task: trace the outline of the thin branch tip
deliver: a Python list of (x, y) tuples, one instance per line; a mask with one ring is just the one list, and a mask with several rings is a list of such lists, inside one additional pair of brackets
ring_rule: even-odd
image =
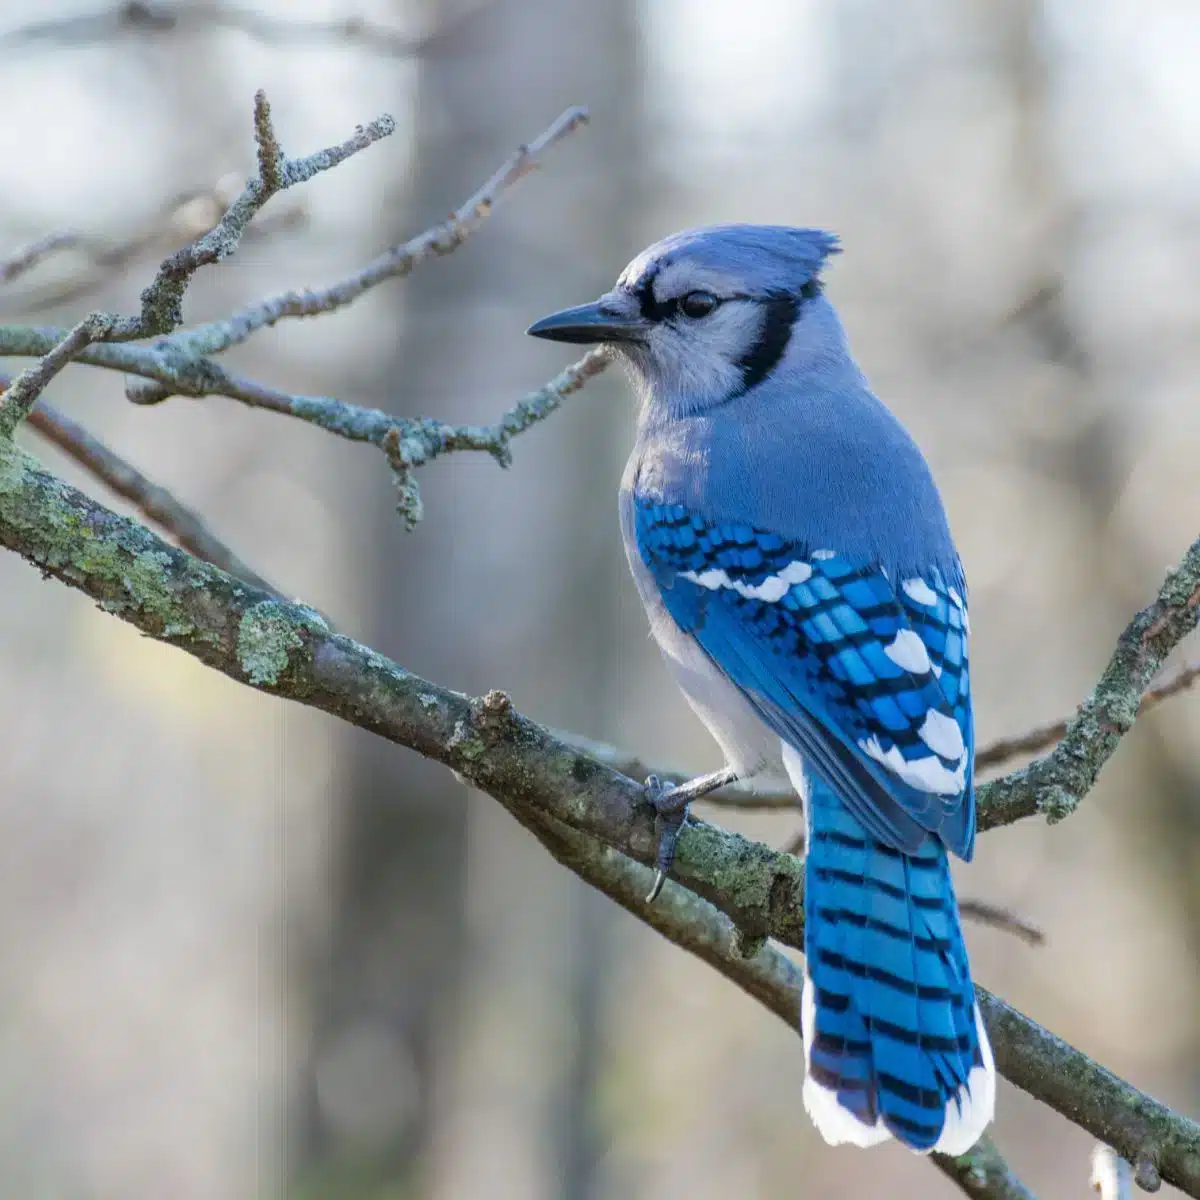
[(264, 90), (259, 88), (254, 97), (254, 125), (258, 156), (259, 178), (263, 188), (272, 195), (286, 186), (284, 166), (286, 159), (272, 124), (270, 106)]

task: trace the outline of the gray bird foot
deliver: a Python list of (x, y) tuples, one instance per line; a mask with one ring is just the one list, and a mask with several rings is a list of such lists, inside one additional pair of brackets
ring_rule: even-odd
[(707, 775), (698, 777), (678, 786), (664, 785), (657, 775), (648, 776), (644, 785), (646, 801), (655, 811), (655, 827), (657, 840), (655, 880), (646, 898), (647, 903), (653, 903), (659, 895), (673, 865), (679, 836), (687, 818), (688, 807), (691, 802), (737, 780), (739, 774), (731, 768), (725, 768)]
[(645, 781), (644, 787), (647, 802), (655, 810), (656, 854), (656, 875), (650, 891), (646, 898), (647, 903), (653, 903), (661, 892), (674, 861), (678, 838), (687, 817), (688, 797), (678, 797), (679, 789), (662, 783), (658, 776), (650, 774)]

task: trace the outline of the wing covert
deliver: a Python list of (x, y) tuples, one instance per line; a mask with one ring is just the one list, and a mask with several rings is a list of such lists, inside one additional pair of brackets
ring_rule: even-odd
[(803, 753), (875, 835), (910, 853), (933, 831), (963, 857), (971, 856), (974, 828), (972, 776), (973, 734), (968, 678), (966, 607), (959, 591), (936, 569), (895, 582), (876, 564), (855, 562), (828, 548), (809, 548), (746, 524), (710, 522), (680, 506), (635, 499), (635, 529), (640, 553), (657, 582), (668, 612), (747, 698), (773, 730)]

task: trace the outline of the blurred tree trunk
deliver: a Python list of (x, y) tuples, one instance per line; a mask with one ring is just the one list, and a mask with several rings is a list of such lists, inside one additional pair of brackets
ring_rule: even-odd
[[(600, 1150), (593, 1102), (610, 910), (559, 869), (494, 804), (472, 803), (450, 774), (374, 741), (347, 739), (344, 885), (330, 962), (317, 988), (318, 1021), (307, 1115), (307, 1170), (343, 1166), (366, 1188), (408, 1180), (416, 1194), (584, 1196)], [(596, 123), (528, 179), (477, 239), (449, 259), (425, 266), (397, 292), (398, 346), (375, 398), (383, 407), (458, 421), (489, 420), (563, 365), (560, 350), (523, 338), (523, 328), (541, 312), (586, 298), (606, 287), (633, 250), (627, 222), (635, 210), (637, 50), (629, 4), (507, 0), (462, 23), (420, 64), (414, 169), (392, 234), (401, 240), (443, 216), (570, 103), (588, 103)], [(602, 381), (570, 410), (516, 446), (520, 470), (502, 475), (490, 461), (457, 459), (422, 474), (427, 518), (412, 537), (404, 534), (389, 497), (379, 488), (372, 559), (361, 566), (375, 597), (373, 622), (357, 633), (414, 669), (471, 692), (504, 686), (529, 713), (605, 736), (614, 709), (615, 611), (623, 566), (617, 532), (615, 493), (627, 436), (628, 406), (613, 403), (620, 381)], [(339, 1114), (323, 1081), (344, 1079), (347, 1093), (374, 1097)]]

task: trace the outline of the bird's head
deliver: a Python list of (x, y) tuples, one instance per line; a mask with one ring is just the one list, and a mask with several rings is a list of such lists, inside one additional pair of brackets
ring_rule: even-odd
[(778, 226), (724, 225), (678, 232), (648, 247), (624, 269), (614, 288), (596, 301), (552, 314), (533, 324), (527, 331), (532, 336), (576, 344), (608, 344), (625, 357), (649, 394), (686, 398), (686, 407), (697, 411), (744, 393), (768, 377), (786, 352), (794, 329), (820, 294), (820, 270), (826, 257), (838, 249), (836, 237), (822, 231)]

